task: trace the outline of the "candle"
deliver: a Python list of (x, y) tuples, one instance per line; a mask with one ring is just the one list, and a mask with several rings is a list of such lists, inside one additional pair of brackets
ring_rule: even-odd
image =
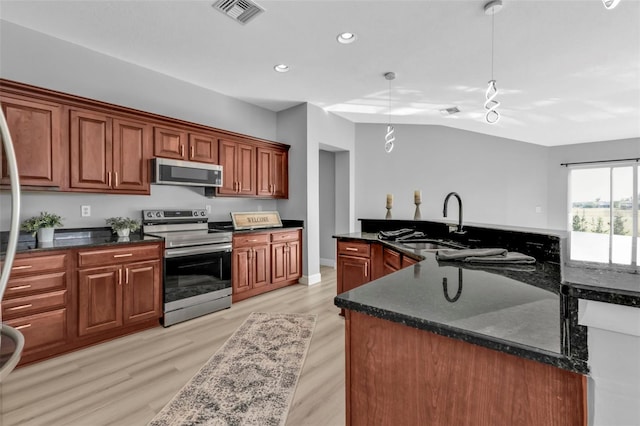
[(393, 195), (391, 194), (387, 194), (386, 199), (386, 208), (392, 208), (393, 200)]
[(414, 193), (414, 203), (416, 204), (420, 204), (421, 202), (421, 191), (419, 190), (415, 190)]

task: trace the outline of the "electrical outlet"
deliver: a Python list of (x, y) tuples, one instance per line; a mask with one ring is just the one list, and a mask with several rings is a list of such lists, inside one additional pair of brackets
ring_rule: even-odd
[(81, 216), (84, 217), (90, 217), (91, 215), (91, 206), (89, 205), (82, 205), (81, 208)]
[(205, 205), (206, 212), (209, 214), (211, 213), (211, 205)]
[(541, 206), (536, 206), (535, 208), (535, 212), (537, 213), (541, 213), (542, 211), (542, 210)]

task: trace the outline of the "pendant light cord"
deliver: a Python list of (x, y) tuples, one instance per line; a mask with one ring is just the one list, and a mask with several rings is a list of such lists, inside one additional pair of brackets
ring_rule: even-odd
[(494, 20), (495, 12), (492, 12), (492, 17), (491, 38), (491, 80), (494, 80)]

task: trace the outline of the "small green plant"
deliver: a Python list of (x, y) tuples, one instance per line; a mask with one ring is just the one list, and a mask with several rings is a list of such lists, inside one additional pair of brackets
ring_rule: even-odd
[(134, 232), (140, 228), (140, 222), (137, 220), (128, 218), (120, 217), (112, 217), (106, 219), (106, 224), (111, 226), (113, 233), (119, 230), (123, 230), (128, 229)]
[(35, 236), (38, 230), (44, 228), (52, 228), (56, 227), (63, 226), (62, 219), (59, 215), (52, 213), (45, 212), (41, 212), (39, 216), (35, 216), (28, 219), (22, 222), (21, 226), (21, 230), (26, 231), (32, 233), (32, 236)]

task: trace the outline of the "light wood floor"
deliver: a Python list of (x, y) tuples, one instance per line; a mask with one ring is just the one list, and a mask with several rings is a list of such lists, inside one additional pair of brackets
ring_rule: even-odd
[(336, 291), (336, 274), (334, 269), (322, 267), (322, 283), (313, 286), (295, 285), (237, 303), (228, 309), (166, 328), (159, 327), (15, 370), (0, 386), (0, 425), (92, 425), (145, 425), (174, 396), (240, 325), (251, 312), (271, 312), (316, 313), (318, 319), (309, 350), (287, 421), (288, 426), (321, 426), (344, 425), (345, 413), (344, 390), (344, 322), (333, 302)]

